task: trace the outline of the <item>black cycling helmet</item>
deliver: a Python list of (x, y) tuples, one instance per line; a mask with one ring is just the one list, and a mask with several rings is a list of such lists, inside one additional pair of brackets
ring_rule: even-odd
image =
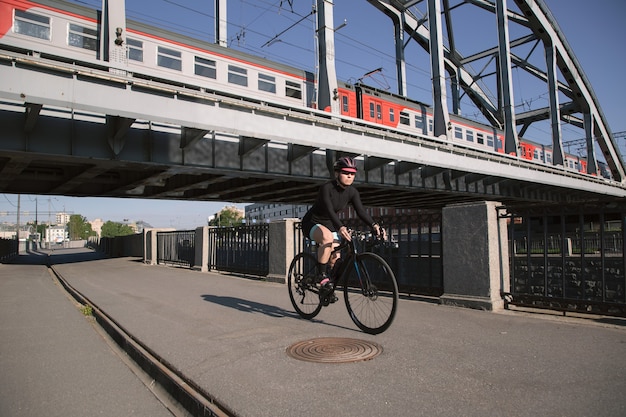
[(355, 160), (353, 158), (346, 156), (343, 157), (339, 158), (334, 164), (334, 170), (337, 171), (343, 170), (345, 171), (357, 173), (357, 168)]

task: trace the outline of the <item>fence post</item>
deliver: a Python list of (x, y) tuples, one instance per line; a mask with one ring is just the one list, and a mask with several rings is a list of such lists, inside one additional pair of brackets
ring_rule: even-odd
[(267, 278), (268, 281), (286, 283), (288, 269), (294, 255), (294, 229), (295, 225), (301, 219), (286, 219), (269, 223), (268, 241), (269, 247), (269, 272)]
[(490, 310), (500, 310), (504, 308), (503, 293), (508, 293), (510, 288), (507, 232), (506, 219), (498, 217), (497, 208), (501, 203), (484, 201), (479, 203), (455, 204), (444, 208), (442, 219), (444, 266), (444, 293), (440, 299), (442, 304)]
[(195, 265), (192, 266), (193, 269), (198, 270), (198, 269), (202, 272), (208, 272), (208, 267), (209, 259), (208, 261), (209, 249), (208, 226), (204, 226), (196, 228), (195, 233), (195, 239), (194, 243), (195, 251)]

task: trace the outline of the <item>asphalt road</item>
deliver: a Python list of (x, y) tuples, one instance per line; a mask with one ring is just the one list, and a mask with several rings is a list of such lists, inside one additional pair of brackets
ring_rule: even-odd
[[(136, 258), (98, 259), (95, 254), (78, 250), (56, 250), (50, 257), (56, 271), (69, 283), (185, 375), (241, 416), (255, 417), (340, 415), (345, 416), (503, 416), (626, 416), (626, 321), (604, 317), (572, 318), (556, 314), (512, 312), (496, 313), (445, 306), (417, 299), (401, 299), (396, 319), (389, 330), (375, 337), (358, 331), (341, 302), (324, 309), (314, 321), (301, 320), (291, 307), (286, 287), (282, 284), (173, 267), (145, 265)], [(153, 416), (168, 410), (159, 405), (115, 356), (52, 279), (43, 265), (0, 265), (1, 392), (0, 415), (124, 415)], [(285, 352), (292, 344), (322, 337), (356, 339), (382, 346), (382, 353), (371, 360), (345, 363), (318, 363), (294, 359)], [(140, 410), (103, 408), (101, 404), (146, 406)], [(101, 373), (116, 368), (113, 384)]]

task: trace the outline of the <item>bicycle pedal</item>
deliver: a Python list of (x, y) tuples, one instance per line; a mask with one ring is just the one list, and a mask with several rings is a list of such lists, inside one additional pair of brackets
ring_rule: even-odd
[(333, 292), (328, 292), (330, 293), (320, 293), (320, 303), (325, 307), (332, 303), (334, 303), (339, 300), (338, 299)]

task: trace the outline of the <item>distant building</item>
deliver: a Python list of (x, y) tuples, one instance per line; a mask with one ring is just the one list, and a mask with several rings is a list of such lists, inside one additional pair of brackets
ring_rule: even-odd
[(62, 243), (68, 237), (65, 226), (53, 226), (46, 228), (46, 232), (45, 241), (53, 243)]
[(263, 223), (267, 223), (278, 220), (289, 218), (301, 218), (309, 209), (310, 205), (280, 204), (282, 203), (256, 203), (245, 206), (245, 213), (244, 217), (247, 224)]
[(94, 220), (89, 222), (90, 226), (91, 224), (92, 231), (96, 232), (96, 234), (98, 238), (101, 237), (101, 230), (104, 223), (102, 219), (98, 218), (97, 218)]
[(70, 221), (70, 214), (63, 212), (58, 212), (60, 213), (56, 213), (56, 224), (59, 225), (65, 225), (69, 223)]
[(136, 233), (143, 233), (145, 229), (149, 229), (153, 227), (149, 223), (140, 220), (135, 223), (135, 228), (134, 228)]
[[(272, 203), (259, 203), (249, 205), (245, 207), (245, 220), (249, 224), (268, 222), (289, 218), (302, 218), (312, 205), (303, 205)], [(375, 219), (385, 216), (393, 215), (410, 214), (420, 211), (416, 209), (377, 208), (366, 207), (366, 211)], [(358, 217), (352, 206), (350, 205), (339, 213), (339, 218), (343, 220), (352, 219)]]
[[(16, 225), (9, 223), (0, 224), (0, 238), (7, 239), (15, 239), (16, 235)], [(34, 232), (34, 227), (30, 225), (24, 224), (20, 224), (20, 231), (19, 236), (20, 240), (25, 240), (29, 239)]]

